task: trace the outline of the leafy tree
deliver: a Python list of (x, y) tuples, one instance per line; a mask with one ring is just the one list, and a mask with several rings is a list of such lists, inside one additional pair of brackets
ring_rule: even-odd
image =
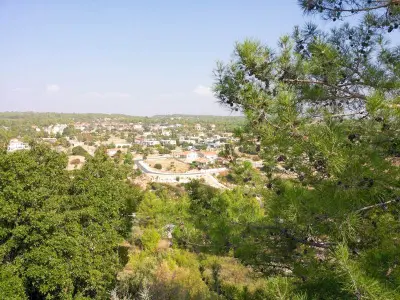
[(127, 165), (132, 165), (133, 163), (133, 154), (132, 156), (131, 152), (127, 152), (124, 157), (124, 164)]
[(162, 165), (160, 163), (156, 163), (154, 166), (154, 168), (161, 170), (162, 169)]
[[(124, 175), (102, 151), (96, 153), (95, 157), (89, 160), (81, 170), (75, 171), (73, 179), (66, 170), (67, 158), (64, 154), (59, 154), (42, 145), (34, 145), (30, 151), (19, 151), (8, 154), (0, 154), (0, 252), (1, 256), (0, 287), (0, 299), (44, 299), (77, 298), (81, 299), (98, 298), (106, 298), (112, 286), (120, 266), (117, 250), (117, 246), (129, 228), (129, 215), (134, 208), (140, 195), (122, 181)], [(9, 285), (13, 281), (13, 288)]]
[(56, 140), (58, 141), (55, 143), (61, 146), (66, 148), (70, 146), (70, 144), (66, 138), (62, 137)]
[(224, 149), (219, 152), (219, 157), (222, 157), (227, 159), (231, 162), (235, 163), (238, 155), (236, 153), (233, 145), (229, 143), (227, 143), (224, 145)]
[(77, 133), (77, 132), (74, 126), (72, 125), (68, 125), (63, 131), (62, 136), (65, 137), (70, 137), (70, 138), (74, 137)]
[(86, 157), (89, 157), (90, 156), (88, 152), (81, 146), (77, 146), (73, 148), (72, 149), (72, 155), (78, 155)]
[(113, 157), (114, 162), (118, 164), (122, 161), (123, 157), (122, 151), (120, 150), (119, 149)]
[(110, 149), (116, 148), (116, 147), (115, 143), (109, 143), (111, 144), (107, 145), (107, 148)]
[[(216, 70), (215, 93), (223, 104), (235, 110), (242, 110), (247, 118), (248, 124), (244, 134), (248, 136), (249, 143), (259, 143), (258, 151), (264, 161), (268, 192), (264, 195), (265, 215), (262, 219), (240, 222), (246, 233), (248, 245), (235, 253), (265, 274), (288, 274), (299, 278), (298, 290), (306, 293), (310, 297), (371, 299), (375, 298), (398, 299), (399, 275), (393, 268), (400, 253), (395, 245), (400, 237), (398, 229), (399, 169), (391, 163), (398, 152), (400, 62), (398, 48), (388, 48), (377, 29), (365, 22), (354, 28), (346, 24), (327, 33), (320, 32), (315, 26), (309, 25), (303, 29), (296, 28), (293, 35), (281, 37), (276, 51), (252, 39), (236, 45), (232, 61), (226, 64), (218, 63)], [(290, 180), (281, 176), (279, 165), (294, 175)], [(344, 5), (351, 5), (362, 1), (339, 1)], [(338, 1), (318, 1), (327, 5)], [(386, 1), (391, 5), (397, 1)]]
[(143, 147), (141, 145), (137, 144), (134, 144), (131, 146), (131, 150), (136, 152), (139, 153), (143, 151)]

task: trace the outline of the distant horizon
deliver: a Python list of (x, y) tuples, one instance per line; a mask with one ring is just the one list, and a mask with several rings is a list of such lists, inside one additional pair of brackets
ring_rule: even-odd
[(198, 117), (233, 117), (244, 118), (244, 115), (235, 112), (235, 114), (227, 115), (204, 114), (177, 113), (167, 114), (144, 115), (137, 115), (118, 113), (91, 112), (67, 112), (47, 111), (0, 111), (0, 114), (5, 113), (38, 114), (66, 114), (85, 115), (105, 115), (110, 116), (114, 115), (118, 116), (139, 117), (150, 117), (148, 118), (165, 116), (166, 117)]

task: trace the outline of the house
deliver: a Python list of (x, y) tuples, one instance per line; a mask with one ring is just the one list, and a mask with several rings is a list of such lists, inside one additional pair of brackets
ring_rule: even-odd
[(138, 137), (137, 139), (136, 137), (134, 143), (136, 144), (143, 145), (144, 139), (143, 137)]
[(143, 131), (143, 125), (141, 124), (135, 124), (135, 126), (134, 124), (132, 128), (135, 130), (142, 131)]
[(187, 162), (192, 162), (198, 159), (198, 153), (194, 151), (186, 151), (184, 152), (174, 153), (173, 156), (180, 159), (185, 160)]
[(204, 158), (200, 158), (202, 157), (198, 158), (194, 161), (196, 162), (198, 167), (203, 167), (207, 166), (210, 162), (208, 159)]
[(148, 146), (153, 146), (160, 145), (160, 142), (157, 140), (152, 140), (148, 139), (150, 140), (145, 140), (143, 141), (143, 145)]
[(67, 124), (55, 124), (57, 125), (52, 125), (48, 126), (45, 130), (48, 134), (62, 134), (65, 128), (69, 127), (68, 126)]
[(200, 124), (195, 124), (195, 130), (200, 131), (202, 128)]
[(176, 141), (177, 140), (162, 140), (159, 142), (163, 145), (175, 145), (177, 144)]
[(162, 133), (163, 136), (171, 136), (171, 131), (167, 130), (163, 130)]
[(74, 127), (75, 129), (83, 131), (91, 125), (88, 123), (82, 123), (78, 122), (74, 124)]
[(218, 154), (216, 152), (212, 151), (203, 151), (199, 153), (199, 157), (205, 158), (206, 159), (210, 161), (211, 162), (215, 161), (218, 158)]
[(38, 126), (34, 125), (33, 125), (30, 127), (36, 131), (36, 132), (40, 132), (41, 130)]
[(161, 126), (158, 124), (156, 124), (150, 127), (150, 131), (153, 131), (151, 132), (157, 131), (161, 129)]
[(111, 149), (107, 149), (107, 155), (111, 157), (112, 157), (121, 149), (113, 148)]
[(12, 152), (20, 150), (30, 149), (30, 147), (26, 144), (22, 142), (17, 139), (11, 139), (9, 144), (7, 148), (8, 153), (9, 152)]

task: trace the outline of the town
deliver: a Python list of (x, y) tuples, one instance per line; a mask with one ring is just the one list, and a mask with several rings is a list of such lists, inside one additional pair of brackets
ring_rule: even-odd
[[(186, 183), (194, 179), (201, 179), (210, 186), (222, 189), (228, 188), (215, 177), (229, 172), (229, 160), (221, 154), (228, 148), (233, 149), (238, 156), (238, 160), (249, 161), (256, 168), (261, 168), (262, 164), (258, 156), (239, 152), (240, 139), (233, 134), (233, 126), (240, 125), (243, 120), (239, 117), (227, 118), (228, 124), (223, 117), (217, 117), (214, 124), (203, 118), (172, 116), (157, 117), (144, 121), (130, 122), (126, 119), (110, 116), (92, 120), (74, 121), (46, 125), (28, 124), (29, 137), (12, 136), (7, 147), (7, 151), (11, 152), (29, 149), (32, 142), (47, 144), (59, 153), (64, 153), (68, 155), (68, 170), (80, 169), (84, 164), (88, 156), (93, 156), (98, 147), (103, 147), (110, 158), (121, 164), (131, 165), (136, 175), (134, 180), (136, 184), (143, 185), (149, 182), (155, 182), (175, 184), (180, 183)], [(3, 125), (3, 131), (13, 131), (8, 127)]]

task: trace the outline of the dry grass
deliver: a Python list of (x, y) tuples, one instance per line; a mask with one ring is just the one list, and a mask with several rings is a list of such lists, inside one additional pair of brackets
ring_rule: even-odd
[(161, 164), (162, 168), (161, 171), (168, 172), (183, 173), (188, 171), (189, 169), (189, 164), (185, 163), (182, 162), (175, 159), (150, 159), (152, 160), (148, 160), (144, 161), (151, 167), (154, 168), (155, 164)]

